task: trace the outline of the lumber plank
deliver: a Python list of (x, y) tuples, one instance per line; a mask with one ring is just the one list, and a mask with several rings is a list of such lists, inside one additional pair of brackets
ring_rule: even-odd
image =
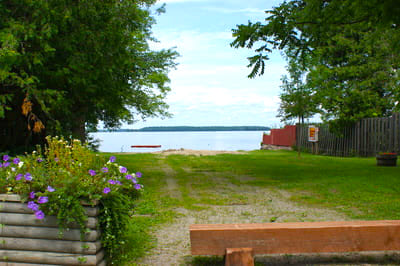
[[(45, 227), (19, 226), (8, 225), (4, 225), (0, 227), (0, 237), (6, 237), (27, 238), (42, 239), (65, 240), (69, 240), (80, 241), (80, 229), (72, 229), (66, 230), (61, 234), (58, 228)], [(100, 232), (96, 230), (91, 230), (85, 234), (84, 239), (86, 241), (94, 241), (98, 240), (100, 236)]]
[(21, 202), (21, 197), (19, 195), (15, 194), (0, 194), (0, 201), (4, 201), (17, 202)]
[(96, 254), (101, 247), (100, 241), (94, 242), (86, 242), (63, 240), (56, 240), (34, 239), (24, 238), (4, 237), (0, 237), (0, 249), (11, 250), (41, 251), (46, 252), (58, 252), (62, 253), (83, 254)]
[[(0, 224), (9, 225), (30, 226), (53, 227), (57, 227), (58, 229), (57, 217), (53, 216), (47, 216), (41, 220), (37, 219), (34, 215), (30, 214), (8, 213), (1, 213), (0, 218)], [(89, 217), (86, 223), (86, 227), (93, 229), (97, 229), (97, 218)], [(71, 228), (79, 228), (79, 224), (73, 223), (68, 226)]]
[[(10, 250), (4, 250), (0, 249), (0, 266), (2, 263), (6, 266), (9, 262), (18, 263), (28, 263), (44, 265), (45, 264), (68, 265), (96, 265), (103, 260), (104, 256), (104, 252), (102, 250), (95, 255), (82, 255), (65, 253), (45, 252), (30, 251)], [(78, 258), (84, 258), (86, 262), (79, 263)]]
[[(0, 212), (7, 213), (16, 213), (33, 214), (33, 211), (27, 207), (27, 204), (16, 201), (1, 201), (0, 199)], [(97, 207), (90, 207), (86, 206), (84, 207), (86, 214), (90, 217), (94, 217), (98, 216), (99, 212), (99, 208)], [(12, 195), (8, 195), (8, 196), (12, 196)], [(13, 195), (13, 196), (17, 196), (15, 195)]]
[[(1, 262), (0, 260), (0, 266), (43, 266), (45, 265), (41, 264), (25, 263), (11, 262), (9, 261), (5, 262)], [(61, 265), (51, 264), (46, 264), (45, 266), (59, 266)]]
[(224, 255), (227, 248), (253, 248), (254, 254), (310, 253), (333, 252), (338, 252), (400, 250), (400, 220), (388, 220), (384, 221), (354, 221), (320, 222), (282, 223), (248, 224), (213, 224), (203, 225), (199, 224), (190, 226), (191, 249), (193, 255)]
[(254, 266), (253, 250), (250, 248), (228, 248), (227, 250), (226, 248), (225, 262), (225, 266)]

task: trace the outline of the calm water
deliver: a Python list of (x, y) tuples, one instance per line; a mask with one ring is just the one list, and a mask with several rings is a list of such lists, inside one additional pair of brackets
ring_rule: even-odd
[[(179, 148), (198, 150), (226, 150), (230, 151), (241, 150), (255, 150), (260, 148), (260, 143), (262, 140), (263, 131), (224, 131), (214, 132), (209, 131), (205, 132), (108, 132), (90, 133), (95, 138), (101, 140), (100, 151), (107, 152), (147, 152), (171, 149), (181, 149)], [(162, 145), (162, 147), (154, 149), (144, 148), (131, 148), (131, 145)]]

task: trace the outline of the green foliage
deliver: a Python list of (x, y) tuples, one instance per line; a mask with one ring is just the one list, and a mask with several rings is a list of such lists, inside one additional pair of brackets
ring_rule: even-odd
[(102, 231), (102, 245), (107, 250), (106, 259), (112, 265), (121, 265), (121, 262), (127, 259), (129, 253), (124, 253), (123, 247), (126, 241), (126, 236), (127, 226), (129, 222), (130, 211), (133, 207), (131, 198), (121, 194), (111, 192), (108, 197), (101, 200), (101, 207), (99, 224)]
[[(139, 118), (169, 115), (164, 99), (169, 90), (168, 71), (175, 66), (174, 60), (177, 56), (176, 52), (170, 49), (155, 51), (150, 49), (149, 42), (154, 40), (151, 29), (155, 19), (149, 8), (157, 1), (153, 0), (125, 1), (99, 1), (85, 0), (81, 1), (37, 0), (9, 1), (0, 1), (0, 67), (0, 117), (1, 135), (0, 149), (9, 149), (18, 146), (28, 146), (34, 143), (45, 144), (44, 137), (50, 135), (74, 136), (83, 140), (85, 136), (85, 127), (94, 128), (101, 120), (107, 128), (116, 128), (123, 122), (132, 123)], [(45, 127), (41, 133), (33, 133), (26, 126), (39, 120)], [(29, 115), (33, 120), (21, 114), (21, 106), (25, 99), (32, 105)]]
[(283, 75), (281, 88), (282, 90), (280, 97), (281, 101), (278, 116), (280, 116), (282, 121), (290, 121), (294, 119), (298, 118), (299, 122), (304, 123), (304, 119), (310, 117), (316, 113), (317, 111), (315, 96), (311, 88), (307, 86), (304, 80), (305, 70), (301, 69), (301, 65), (295, 60), (291, 60), (288, 67), (289, 77)]
[(107, 258), (114, 262), (124, 261), (124, 255), (120, 252), (124, 247), (124, 238), (133, 200), (137, 198), (142, 187), (138, 182), (141, 173), (129, 173), (126, 167), (119, 165), (115, 162), (116, 158), (112, 156), (108, 162), (104, 163), (104, 158), (91, 152), (78, 140), (66, 141), (62, 138), (54, 137), (47, 137), (48, 144), (43, 151), (38, 146), (38, 150), (21, 158), (11, 158), (5, 155), (1, 158), (0, 177), (0, 193), (12, 193), (19, 194), (23, 201), (28, 201), (28, 208), (33, 210), (37, 219), (42, 219), (47, 215), (53, 215), (57, 217), (61, 234), (73, 221), (80, 226), (82, 241), (86, 231), (86, 222), (88, 217), (82, 204), (99, 205), (101, 211), (99, 216), (102, 242)]
[[(398, 69), (400, 65), (399, 48), (398, 44), (400, 39), (399, 20), (394, 14), (394, 10), (400, 10), (400, 5), (395, 1), (371, 1), (335, 0), (331, 1), (307, 0), (293, 0), (284, 2), (267, 12), (268, 16), (265, 23), (258, 22), (254, 23), (250, 22), (246, 25), (240, 25), (232, 31), (235, 38), (231, 45), (236, 48), (243, 47), (254, 49), (256, 55), (249, 59), (249, 67), (253, 67), (250, 78), (264, 74), (264, 63), (268, 58), (268, 54), (274, 49), (284, 50), (290, 64), (295, 61), (307, 76), (304, 84), (320, 107), (319, 111), (325, 121), (333, 121), (333, 125), (340, 127), (366, 117), (388, 116), (393, 112), (400, 110), (399, 98), (400, 94)], [(290, 92), (286, 93), (296, 98), (297, 92)]]

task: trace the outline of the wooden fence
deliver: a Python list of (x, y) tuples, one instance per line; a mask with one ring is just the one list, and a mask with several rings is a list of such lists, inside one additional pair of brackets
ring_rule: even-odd
[(323, 124), (317, 125), (319, 128), (319, 139), (318, 143), (313, 145), (312, 143), (308, 141), (308, 125), (297, 125), (296, 140), (297, 145), (304, 149), (316, 152), (316, 153), (320, 154), (336, 156), (374, 156), (380, 152), (393, 152), (400, 153), (400, 113), (395, 113), (391, 117), (377, 118), (369, 118), (363, 119), (354, 125), (343, 130), (338, 134), (330, 132), (328, 126)]
[(287, 125), (282, 129), (271, 129), (269, 134), (263, 134), (263, 144), (267, 145), (271, 145), (284, 146), (290, 147), (296, 144), (296, 126), (292, 125)]

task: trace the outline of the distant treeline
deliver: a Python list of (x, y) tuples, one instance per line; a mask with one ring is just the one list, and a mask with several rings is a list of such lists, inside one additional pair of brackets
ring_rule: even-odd
[(165, 127), (146, 127), (139, 129), (129, 129), (107, 130), (98, 130), (98, 132), (153, 132), (161, 132), (184, 131), (269, 131), (271, 127), (255, 126), (204, 126), (200, 127), (186, 126), (169, 126)]

